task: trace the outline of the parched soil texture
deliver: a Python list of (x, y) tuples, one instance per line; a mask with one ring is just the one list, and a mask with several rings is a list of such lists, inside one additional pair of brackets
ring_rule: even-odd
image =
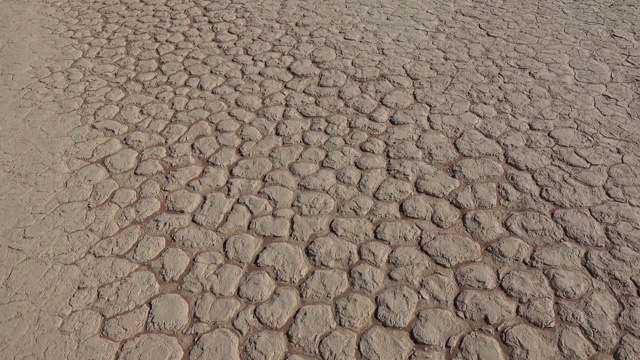
[(640, 6), (637, 0), (608, 1), (506, 0), (3, 0), (0, 4), (0, 350), (1, 359), (212, 360), (508, 360), (640, 360)]

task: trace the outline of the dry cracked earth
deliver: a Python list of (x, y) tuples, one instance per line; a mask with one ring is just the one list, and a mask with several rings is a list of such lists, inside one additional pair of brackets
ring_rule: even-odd
[(363, 360), (640, 359), (640, 8), (637, 1), (283, 0), (4, 0), (0, 6), (0, 186), (2, 235), (0, 242), (0, 351), (3, 359), (296, 360)]

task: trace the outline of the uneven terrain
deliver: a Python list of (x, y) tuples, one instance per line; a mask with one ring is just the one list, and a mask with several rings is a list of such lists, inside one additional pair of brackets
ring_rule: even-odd
[(0, 347), (1, 359), (296, 360), (363, 360), (640, 359), (640, 6), (637, 1), (283, 0), (4, 0), (0, 4)]

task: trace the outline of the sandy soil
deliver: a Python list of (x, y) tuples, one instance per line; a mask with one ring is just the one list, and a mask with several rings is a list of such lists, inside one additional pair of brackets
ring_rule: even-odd
[(0, 351), (3, 359), (151, 359), (350, 360), (640, 359), (640, 8), (636, 1), (421, 1), (39, 0), (0, 2)]

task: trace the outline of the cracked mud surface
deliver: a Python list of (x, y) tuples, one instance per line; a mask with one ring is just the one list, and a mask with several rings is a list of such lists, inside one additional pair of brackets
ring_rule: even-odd
[(0, 351), (4, 359), (151, 359), (350, 360), (640, 359), (640, 9), (635, 1), (367, 1), (49, 0), (20, 2), (13, 0), (0, 3), (0, 181), (2, 236), (0, 242)]

